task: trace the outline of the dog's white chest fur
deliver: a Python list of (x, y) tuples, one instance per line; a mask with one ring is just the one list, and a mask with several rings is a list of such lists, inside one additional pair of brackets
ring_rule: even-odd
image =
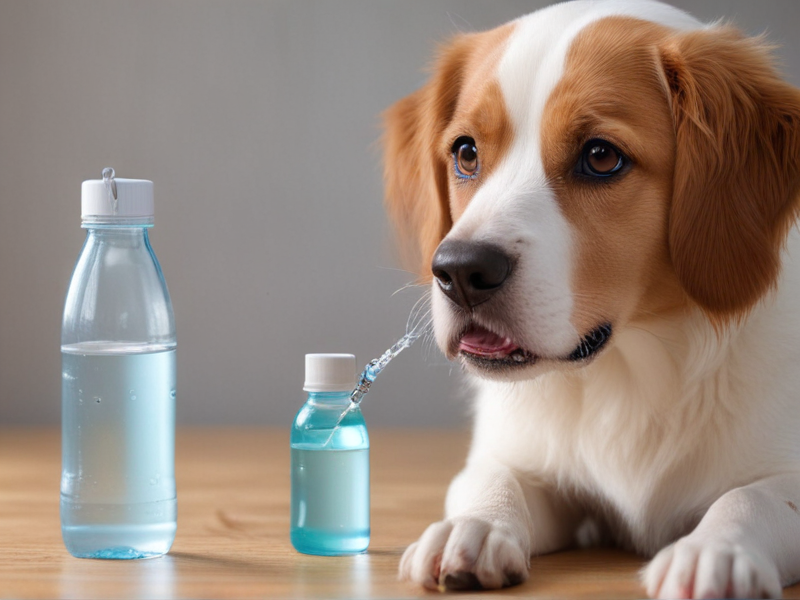
[(619, 333), (614, 347), (583, 372), (550, 372), (533, 381), (505, 383), (472, 379), (475, 389), (475, 432), (471, 456), (493, 455), (524, 477), (556, 488), (602, 518), (610, 519), (616, 541), (649, 555), (694, 527), (714, 500), (724, 492), (759, 477), (789, 469), (800, 460), (800, 322), (797, 300), (800, 296), (800, 264), (791, 257), (800, 255), (800, 232), (792, 232), (777, 293), (767, 296), (741, 327), (718, 334), (700, 313), (657, 321)]

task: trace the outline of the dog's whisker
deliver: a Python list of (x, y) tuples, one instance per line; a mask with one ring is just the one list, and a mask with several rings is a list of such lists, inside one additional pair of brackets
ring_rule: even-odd
[(392, 297), (408, 289), (424, 287), (428, 287), (417, 283), (411, 282), (405, 284), (396, 290), (391, 294)]
[(387, 270), (404, 273), (410, 276), (417, 276), (414, 272), (402, 268), (396, 267), (392, 267), (383, 265), (376, 267), (381, 270)]

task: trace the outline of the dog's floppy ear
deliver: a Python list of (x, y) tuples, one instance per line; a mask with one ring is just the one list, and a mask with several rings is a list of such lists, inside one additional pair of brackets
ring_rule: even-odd
[(436, 248), (452, 225), (449, 203), (448, 170), (452, 167), (442, 154), (442, 135), (452, 117), (463, 82), (464, 69), (470, 54), (472, 33), (457, 37), (443, 47), (433, 69), (433, 75), (424, 86), (388, 109), (384, 115), (384, 176), (386, 192), (386, 204), (395, 226), (404, 264), (425, 280), (431, 277), (430, 263)]
[(660, 48), (660, 57), (670, 95), (677, 139), (673, 196), (669, 226), (669, 245), (674, 267), (684, 288), (714, 322), (723, 323), (740, 318), (776, 283), (780, 268), (780, 250), (797, 213), (800, 188), (800, 91), (781, 80), (773, 67), (769, 48), (758, 39), (746, 38), (730, 27), (716, 27), (677, 35)]

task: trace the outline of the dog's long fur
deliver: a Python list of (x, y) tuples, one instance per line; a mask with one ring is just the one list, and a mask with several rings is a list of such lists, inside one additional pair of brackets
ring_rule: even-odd
[[(700, 24), (683, 12), (656, 2), (603, 1), (558, 4), (489, 32), (461, 35), (442, 48), (429, 83), (391, 108), (386, 114), (385, 167), (388, 206), (403, 240), (411, 243), (421, 276), (430, 279), (430, 259), (441, 240), (489, 242), (504, 249), (518, 261), (511, 280), (495, 298), (468, 311), (454, 305), (433, 282), (434, 324), (439, 345), (450, 358), (463, 360), (457, 341), (469, 322), (507, 336), (540, 359), (517, 369), (490, 369), (464, 359), (475, 392), (474, 436), (466, 467), (450, 485), (444, 520), (431, 526), (405, 553), (400, 574), (427, 587), (501, 587), (526, 578), (529, 555), (605, 540), (655, 558), (642, 575), (649, 595), (667, 597), (779, 595), (781, 586), (800, 579), (800, 432), (800, 235), (794, 227), (800, 196), (800, 93), (777, 75), (763, 40), (747, 38), (728, 26)], [(627, 170), (611, 183), (588, 182), (573, 173), (584, 142), (593, 137), (613, 141), (631, 159)], [(563, 360), (585, 332), (604, 320), (614, 325), (611, 340), (592, 360), (576, 363)], [(451, 145), (462, 134), (476, 139), (481, 168), (472, 179), (455, 178)]]

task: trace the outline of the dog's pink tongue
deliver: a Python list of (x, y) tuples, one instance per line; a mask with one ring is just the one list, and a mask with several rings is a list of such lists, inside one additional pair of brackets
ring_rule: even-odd
[(472, 354), (492, 358), (501, 358), (507, 356), (519, 348), (510, 338), (502, 337), (490, 331), (483, 328), (472, 328), (461, 338), (460, 343), (459, 350)]

